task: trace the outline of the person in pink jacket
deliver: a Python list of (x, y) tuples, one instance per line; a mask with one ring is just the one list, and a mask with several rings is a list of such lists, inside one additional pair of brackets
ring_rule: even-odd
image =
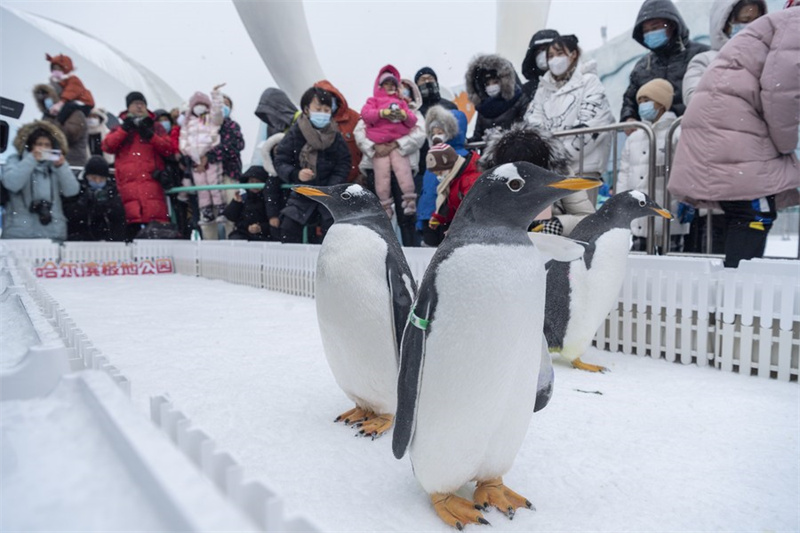
[(724, 212), (726, 232), (725, 243), (725, 266), (736, 268), (741, 260), (763, 256), (767, 237), (779, 208), (799, 203), (797, 189), (800, 185), (800, 164), (794, 152), (798, 144), (798, 127), (800, 116), (800, 9), (792, 8), (761, 17), (751, 23), (725, 45), (704, 74), (682, 121), (682, 130), (668, 186), (669, 192), (679, 200), (700, 207), (720, 207)]
[[(189, 99), (189, 106), (184, 123), (180, 129), (179, 144), (181, 153), (191, 158), (193, 162), (193, 178), (195, 185), (219, 185), (222, 181), (222, 163), (209, 163), (207, 153), (220, 142), (219, 131), (224, 119), (222, 95), (219, 90), (225, 84), (221, 84), (212, 89), (211, 98), (201, 92), (197, 92)], [(222, 222), (222, 214), (226, 205), (221, 190), (198, 190), (198, 201), (202, 223), (211, 223), (217, 216)]]
[(374, 84), (373, 97), (369, 98), (360, 113), (366, 127), (366, 137), (375, 144), (375, 154), (372, 160), (375, 178), (375, 187), (376, 193), (389, 217), (393, 217), (393, 199), (391, 193), (391, 172), (394, 171), (402, 193), (402, 205), (404, 215), (414, 215), (416, 211), (416, 200), (415, 187), (409, 157), (401, 154), (392, 143), (409, 134), (417, 122), (417, 118), (399, 92), (401, 78), (398, 70), (393, 65), (385, 65), (379, 72)]

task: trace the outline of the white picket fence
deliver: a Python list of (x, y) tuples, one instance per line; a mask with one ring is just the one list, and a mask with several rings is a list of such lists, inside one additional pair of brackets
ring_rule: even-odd
[[(650, 256), (634, 253), (630, 256), (626, 279), (617, 305), (597, 332), (594, 343), (602, 349), (665, 359), (683, 364), (712, 365), (721, 370), (797, 382), (800, 348), (800, 260), (756, 260), (743, 262), (738, 269), (724, 269), (719, 259), (703, 257)], [(172, 257), (177, 273), (202, 277), (313, 298), (318, 246), (234, 241), (137, 241), (127, 248), (129, 255), (125, 258), (135, 260)], [(420, 281), (435, 250), (423, 248), (404, 248), (414, 279)], [(80, 243), (82, 258), (91, 256), (90, 247), (96, 247), (96, 259), (111, 253), (122, 253), (120, 247), (102, 243)], [(47, 250), (51, 257), (53, 252), (39, 243), (22, 255), (32, 261), (43, 260), (34, 254), (39, 250)]]

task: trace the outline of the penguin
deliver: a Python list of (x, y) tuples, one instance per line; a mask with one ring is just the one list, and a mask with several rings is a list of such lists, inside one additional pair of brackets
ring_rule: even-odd
[(593, 372), (605, 372), (605, 367), (585, 363), (580, 359), (590, 344), (600, 326), (616, 303), (625, 277), (631, 239), (631, 222), (638, 217), (657, 215), (669, 220), (672, 215), (650, 199), (647, 195), (637, 191), (627, 191), (615, 195), (608, 199), (596, 213), (589, 215), (579, 222), (569, 237), (587, 244), (582, 260), (566, 263), (553, 263), (548, 265), (544, 331), (549, 350), (566, 358), (575, 368)]
[(335, 221), (322, 243), (317, 262), (315, 289), (317, 316), (325, 355), (337, 384), (356, 407), (337, 416), (335, 420), (360, 428), (359, 435), (376, 439), (392, 427), (397, 399), (396, 391), (400, 341), (416, 290), (416, 284), (391, 224), (375, 195), (357, 184), (343, 184), (329, 187), (297, 186), (293, 190), (322, 204), (331, 212)]
[[(447, 524), (460, 529), (468, 523), (489, 524), (480, 511), (495, 507), (512, 519), (517, 508), (533, 508), (530, 501), (503, 485), (502, 476), (509, 470), (522, 443), (538, 400), (545, 404), (552, 381), (552, 369), (541, 369), (543, 358), (548, 358), (542, 332), (545, 289), (544, 261), (526, 231), (537, 213), (554, 201), (575, 191), (599, 186), (600, 180), (562, 177), (527, 162), (503, 164), (483, 174), (464, 199), (445, 239), (436, 251), (422, 281), (402, 338), (396, 419), (392, 445), (395, 457), (399, 459), (408, 451), (416, 478), (430, 497), (436, 514)], [(457, 489), (472, 481), (477, 481), (472, 502), (455, 494)]]

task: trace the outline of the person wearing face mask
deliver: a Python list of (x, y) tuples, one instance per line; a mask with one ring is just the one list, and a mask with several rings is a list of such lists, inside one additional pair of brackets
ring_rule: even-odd
[[(656, 136), (656, 161), (657, 169), (655, 202), (664, 207), (663, 189), (664, 183), (665, 148), (669, 127), (677, 120), (677, 116), (670, 109), (674, 95), (674, 89), (667, 80), (657, 78), (643, 85), (637, 93), (638, 113), (642, 120), (650, 124)], [(649, 140), (644, 130), (637, 129), (626, 140), (620, 160), (619, 170), (614, 188), (615, 194), (634, 189), (648, 195)], [(670, 223), (671, 243), (670, 252), (682, 252), (682, 241), (689, 229), (689, 223), (682, 223), (677, 216)], [(633, 251), (646, 251), (647, 217), (634, 220), (630, 225), (633, 236)], [(657, 238), (664, 233), (662, 221), (656, 221), (655, 229)], [(678, 202), (673, 200), (669, 208), (673, 213), (677, 212)], [(678, 137), (676, 134), (673, 138), (673, 148), (677, 143)]]
[(96, 155), (104, 157), (110, 166), (115, 162), (113, 154), (104, 153), (102, 149), (102, 141), (110, 131), (110, 129), (107, 124), (108, 120), (108, 114), (103, 108), (95, 107), (91, 111), (86, 119), (88, 134), (87, 134), (89, 157)]
[(422, 100), (422, 104), (419, 109), (420, 112), (424, 117), (432, 106), (438, 105), (448, 109), (458, 109), (455, 103), (447, 99), (441, 97), (437, 73), (431, 68), (426, 66), (419, 69), (415, 75), (414, 82), (419, 89)]
[(68, 220), (68, 241), (111, 241), (122, 242), (125, 238), (125, 211), (115, 183), (110, 174), (108, 164), (102, 156), (92, 156), (78, 177), (80, 192), (75, 197), (63, 199), (64, 212)]
[[(596, 65), (594, 61), (582, 62), (578, 39), (573, 35), (560, 35), (548, 46), (547, 53), (549, 69), (542, 79), (525, 116), (526, 123), (551, 133), (585, 127), (605, 126), (615, 122), (609, 105), (604, 87), (596, 73)], [(562, 140), (569, 155), (569, 167), (572, 174), (581, 171), (581, 152), (583, 152), (583, 175), (599, 177), (606, 169), (611, 141), (611, 133), (567, 137)], [(596, 199), (595, 194), (588, 194), (593, 204)]]
[(49, 111), (59, 100), (58, 92), (52, 84), (39, 84), (33, 87), (33, 95), (37, 105), (42, 114), (41, 120), (48, 122), (56, 126), (66, 137), (69, 148), (65, 156), (69, 165), (82, 167), (88, 159), (88, 132), (86, 115), (75, 107), (63, 123), (58, 120), (55, 114)]
[(688, 106), (700, 80), (711, 62), (726, 43), (751, 22), (767, 13), (767, 6), (765, 0), (715, 0), (711, 8), (709, 30), (711, 50), (698, 54), (692, 58), (687, 67), (683, 80), (682, 93), (684, 104)]
[[(302, 113), (277, 146), (273, 160), (275, 170), (283, 183), (294, 185), (305, 184), (319, 186), (327, 186), (345, 183), (350, 170), (350, 155), (347, 145), (332, 118), (333, 94), (318, 87), (312, 87), (303, 94), (300, 102)], [(280, 212), (281, 242), (302, 243), (303, 226), (316, 224), (316, 231), (311, 234), (309, 241), (319, 242), (333, 223), (332, 215), (321, 204), (292, 191), (284, 207)]]
[(768, 235), (780, 208), (799, 204), (800, 164), (794, 152), (798, 144), (800, 115), (800, 9), (791, 8), (763, 16), (752, 22), (722, 48), (705, 73), (682, 120), (681, 134), (667, 186), (674, 197), (697, 208), (722, 208), (725, 228), (725, 267), (736, 268), (741, 260), (763, 256)]
[(64, 241), (67, 237), (67, 220), (63, 211), (62, 197), (71, 197), (79, 193), (80, 187), (63, 155), (68, 149), (66, 137), (52, 122), (35, 121), (21, 127), (18, 131), (13, 144), (17, 152), (9, 156), (3, 169), (0, 181), (10, 195), (4, 207), (2, 239), (27, 239), (40, 238)]
[(375, 191), (387, 215), (391, 219), (394, 214), (394, 200), (391, 189), (391, 177), (393, 172), (402, 192), (402, 214), (409, 216), (416, 214), (416, 193), (409, 154), (402, 151), (397, 141), (411, 132), (417, 124), (418, 117), (411, 109), (401, 93), (402, 89), (399, 72), (391, 65), (387, 65), (380, 69), (374, 83), (373, 94), (362, 107), (361, 114), (366, 130), (365, 136), (373, 143), (375, 148), (372, 159), (375, 181)]
[[(191, 158), (193, 180), (196, 186), (222, 184), (222, 166), (220, 162), (210, 162), (208, 155), (211, 150), (220, 144), (220, 129), (224, 120), (222, 95), (219, 90), (224, 84), (213, 87), (211, 97), (201, 92), (197, 92), (189, 99), (189, 109), (184, 124), (181, 128), (179, 142), (181, 153)], [(226, 204), (221, 189), (197, 191), (201, 225), (208, 225), (214, 222), (224, 222), (223, 212)], [(210, 231), (203, 233), (207, 238), (211, 238), (218, 233), (212, 227)]]
[[(638, 14), (632, 35), (634, 40), (649, 50), (645, 56), (638, 60), (631, 72), (628, 87), (624, 94), (620, 118), (622, 122), (639, 120), (636, 95), (640, 87), (652, 79), (661, 78), (670, 82), (675, 89), (675, 94), (671, 110), (678, 116), (683, 115), (686, 106), (682, 98), (682, 86), (687, 67), (691, 59), (698, 54), (709, 50), (708, 46), (689, 39), (690, 33), (678, 10), (671, 0), (645, 0)], [(629, 134), (635, 130), (631, 129), (625, 132)]]
[(342, 93), (331, 83), (327, 80), (320, 80), (313, 85), (329, 92), (333, 95), (332, 114), (332, 118), (336, 123), (340, 133), (344, 138), (350, 152), (351, 158), (351, 168), (348, 178), (348, 182), (354, 182), (360, 175), (360, 165), (362, 158), (362, 154), (355, 137), (355, 130), (361, 117), (358, 112), (350, 108), (347, 101)]
[(506, 129), (516, 122), (522, 121), (530, 99), (523, 94), (520, 82), (510, 61), (497, 55), (479, 55), (473, 59), (468, 66), (465, 77), (467, 96), (474, 106), (477, 113), (474, 132), (468, 142), (477, 142), (482, 141), (487, 130), (495, 128)]
[(529, 99), (533, 98), (538, 87), (540, 78), (548, 71), (547, 58), (547, 48), (559, 34), (556, 30), (548, 29), (543, 29), (536, 32), (532, 37), (525, 57), (522, 64), (522, 73), (528, 81), (522, 87), (522, 91)]
[(80, 110), (86, 117), (94, 106), (94, 99), (92, 94), (84, 85), (80, 78), (75, 75), (72, 59), (65, 55), (50, 56), (46, 53), (46, 58), (50, 65), (51, 72), (50, 81), (59, 88), (60, 98), (47, 110), (51, 115), (56, 116), (60, 123), (64, 123), (73, 111)]
[[(217, 163), (221, 164), (222, 182), (226, 184), (239, 183), (242, 173), (242, 165), (241, 152), (246, 145), (239, 124), (231, 118), (233, 103), (229, 96), (222, 94), (223, 105), (222, 109), (224, 120), (219, 130), (220, 142), (208, 152), (207, 157), (209, 165)], [(234, 199), (235, 189), (227, 189), (222, 191), (223, 200), (228, 204)], [(226, 236), (234, 230), (234, 225), (230, 222), (225, 222)]]

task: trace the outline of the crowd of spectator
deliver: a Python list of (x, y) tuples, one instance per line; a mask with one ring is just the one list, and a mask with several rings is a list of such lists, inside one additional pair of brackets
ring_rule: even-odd
[[(406, 246), (436, 246), (442, 241), (461, 201), (481, 172), (508, 161), (528, 161), (561, 173), (606, 177), (610, 193), (633, 189), (647, 192), (649, 148), (647, 134), (633, 123), (627, 134), (617, 176), (607, 174), (613, 132), (553, 136), (560, 132), (636, 120), (650, 124), (657, 138), (657, 190), (663, 190), (667, 133), (682, 115), (681, 134), (670, 137), (678, 146), (668, 187), (675, 199), (668, 207), (681, 216), (671, 226), (671, 251), (701, 251), (702, 232), (714, 230), (714, 252), (726, 254), (726, 266), (736, 266), (741, 259), (761, 256), (778, 208), (799, 203), (800, 170), (797, 157), (800, 92), (800, 9), (791, 9), (799, 0), (789, 0), (784, 10), (769, 15), (764, 0), (715, 0), (710, 12), (710, 47), (690, 39), (689, 30), (673, 0), (644, 0), (631, 37), (648, 51), (635, 63), (617, 120), (594, 61), (585, 59), (577, 36), (545, 28), (534, 33), (520, 70), (527, 81), (523, 85), (512, 62), (496, 54), (477, 55), (466, 67), (464, 82), (475, 116), (474, 132), (467, 143), (467, 114), (442, 96), (437, 73), (427, 65), (407, 79), (391, 64), (378, 70), (370, 99), (355, 108), (328, 79), (314, 82), (296, 103), (278, 88), (265, 89), (254, 111), (263, 124), (251, 166), (245, 170), (240, 157), (246, 142), (233, 115), (233, 101), (216, 86), (209, 93), (195, 92), (181, 108), (149, 110), (146, 95), (134, 90), (125, 97), (125, 110), (117, 116), (98, 106), (67, 55), (48, 56), (50, 79), (34, 87), (33, 96), (43, 118), (20, 128), (2, 175), (4, 198), (3, 238), (47, 237), (56, 240), (129, 240), (151, 236), (221, 238), (289, 242), (321, 242), (333, 220), (323, 206), (291, 191), (296, 184), (327, 185), (358, 181), (375, 192)], [(539, 215), (531, 230), (567, 236), (579, 220), (595, 211), (597, 198), (583, 191), (564, 199)], [(701, 207), (721, 214), (716, 228), (705, 228), (696, 214)], [(645, 249), (646, 224), (639, 219), (633, 223), (634, 249)], [(189, 185), (202, 186), (190, 192), (170, 192), (171, 220), (165, 190)]]

